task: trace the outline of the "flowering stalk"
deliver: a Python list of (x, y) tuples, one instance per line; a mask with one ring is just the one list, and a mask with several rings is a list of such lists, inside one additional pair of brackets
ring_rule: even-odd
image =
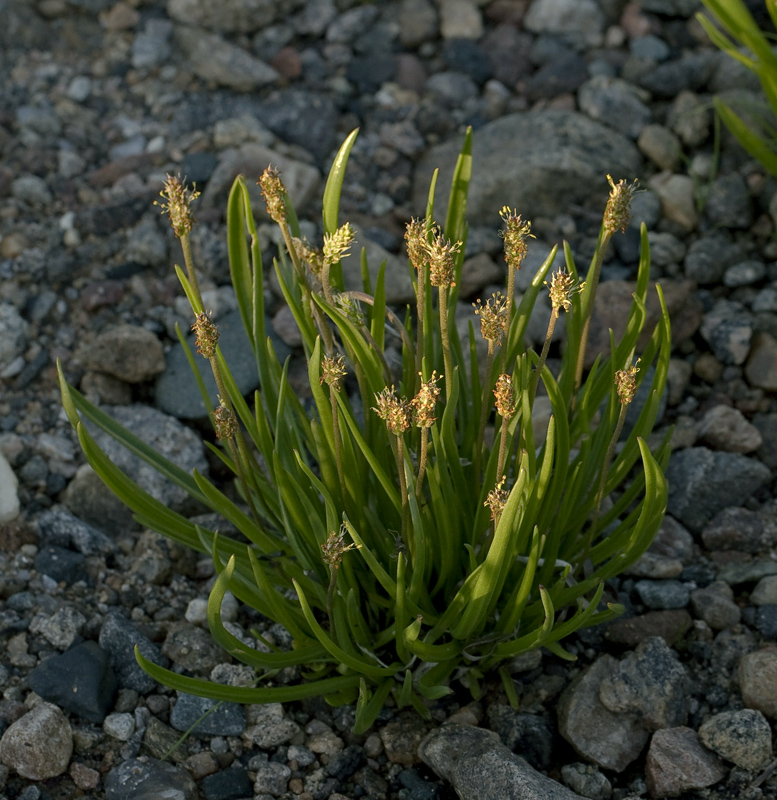
[(501, 374), (498, 379), (494, 391), (496, 411), (501, 418), (500, 437), (500, 442), (496, 474), (498, 479), (503, 477), (506, 458), (507, 430), (509, 421), (515, 413), (517, 406), (517, 400), (515, 396), (512, 377), (508, 374)]
[(481, 325), (481, 337), (487, 341), (488, 349), (480, 417), (474, 455), (474, 471), (477, 477), (480, 473), (480, 460), (489, 405), (488, 397), (492, 384), (492, 374), (496, 348), (501, 345), (503, 336), (507, 330), (507, 319), (509, 314), (510, 300), (504, 298), (500, 293), (495, 293), (489, 301), (482, 305), (480, 299), (474, 306), (476, 315), (480, 317)]
[(602, 467), (602, 471), (597, 492), (595, 509), (593, 519), (586, 536), (581, 563), (585, 562), (595, 537), (610, 464), (614, 453), (615, 448), (623, 429), (629, 404), (633, 401), (637, 389), (636, 382), (636, 374), (639, 370), (638, 366), (639, 358), (634, 364), (615, 373), (615, 384), (620, 406), (619, 414), (614, 433), (610, 441)]
[(321, 273), (322, 286), (325, 298), (330, 305), (335, 305), (330, 284), (330, 270), (332, 266), (348, 255), (348, 251), (355, 237), (355, 233), (348, 222), (333, 233), (325, 235), (323, 250), (323, 265)]
[(552, 338), (558, 318), (562, 309), (566, 312), (570, 311), (572, 306), (571, 295), (584, 289), (585, 283), (576, 284), (572, 275), (562, 269), (552, 276), (550, 285), (546, 280), (544, 285), (548, 286), (552, 309), (540, 358), (531, 380), (529, 391), (530, 408), (533, 403), (543, 367), (546, 362)]
[[(511, 322), (515, 291), (515, 276), (521, 265), (527, 253), (528, 245), (526, 239), (534, 236), (530, 233), (531, 223), (522, 219), (520, 214), (506, 206), (500, 210), (500, 215), (505, 225), (504, 229), (499, 232), (504, 241), (505, 259), (508, 267), (507, 286), (507, 307), (505, 323), (505, 330), (509, 332)], [(506, 369), (507, 350), (503, 350), (502, 370)]]
[(604, 215), (600, 240), (595, 253), (591, 278), (587, 283), (583, 296), (583, 327), (576, 365), (573, 404), (582, 380), (589, 329), (604, 256), (611, 238), (619, 230), (624, 233), (630, 221), (630, 205), (638, 183), (627, 184), (625, 180), (621, 180), (616, 184), (609, 174), (607, 178), (611, 189)]
[(330, 634), (337, 644), (337, 636), (334, 621), (334, 600), (339, 570), (342, 560), (343, 553), (357, 546), (353, 543), (345, 546), (344, 537), (347, 529), (342, 525), (339, 532), (330, 531), (325, 542), (321, 547), (323, 558), (329, 569), (330, 580), (327, 595), (327, 613), (329, 621)]
[[(435, 384), (439, 378), (434, 370), (428, 382), (422, 382), (419, 391), (411, 403), (415, 425), (421, 429), (418, 472), (415, 492), (417, 497), (421, 497), (424, 476), (426, 467), (429, 429), (435, 421), (434, 410), (440, 390)], [(419, 377), (423, 377), (419, 372)]]
[(431, 285), (438, 288), (438, 299), (441, 340), (445, 372), (446, 398), (450, 398), (452, 391), (452, 363), (449, 332), (448, 309), (448, 289), (455, 286), (455, 255), (460, 252), (462, 242), (453, 243), (444, 237), (438, 228), (434, 239), (427, 247), (429, 260), (430, 280)]
[(337, 472), (343, 498), (345, 498), (345, 483), (342, 459), (342, 445), (339, 421), (339, 411), (337, 401), (337, 394), (341, 392), (343, 380), (346, 374), (344, 358), (339, 354), (336, 358), (325, 354), (322, 359), (320, 383), (326, 383), (329, 389), (336, 463)]
[(427, 280), (429, 259), (426, 222), (420, 219), (412, 219), (406, 226), (405, 239), (409, 259), (417, 274), (416, 298), (417, 302), (416, 345), (415, 364), (416, 372), (420, 377), (423, 364), (424, 340), (425, 292), (425, 285)]

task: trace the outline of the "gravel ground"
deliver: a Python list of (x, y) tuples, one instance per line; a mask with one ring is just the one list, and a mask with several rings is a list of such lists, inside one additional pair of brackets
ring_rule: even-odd
[[(777, 449), (777, 183), (715, 126), (710, 100), (715, 93), (759, 105), (758, 85), (748, 72), (710, 47), (694, 16), (697, 0), (375, 0), (0, 0), (0, 613), (0, 800), (157, 800), (288, 800), (499, 798), (777, 798), (772, 747), (777, 701), (777, 507), (773, 494)], [(174, 330), (189, 319), (171, 265), (180, 257), (172, 233), (153, 204), (166, 172), (181, 172), (203, 189), (192, 243), (207, 302), (222, 326), (225, 348), (241, 353), (241, 336), (228, 279), (223, 212), (227, 190), (238, 171), (254, 177), (270, 162), (280, 165), (310, 239), (321, 234), (318, 211), (325, 174), (341, 140), (359, 125), (341, 206), (376, 266), (384, 257), (400, 276), (403, 223), (423, 211), (429, 178), (437, 165), (444, 184), (466, 125), (475, 128), (475, 165), (460, 320), (472, 312), (469, 302), (503, 280), (498, 212), (505, 203), (532, 219), (535, 235), (522, 279), (564, 238), (581, 263), (593, 252), (608, 174), (641, 181), (630, 228), (617, 238), (604, 270), (592, 340), (606, 347), (608, 328), (624, 324), (638, 258), (639, 222), (647, 224), (654, 264), (672, 313), (674, 351), (661, 429), (675, 424), (668, 517), (649, 554), (609, 587), (628, 610), (624, 619), (570, 638), (571, 665), (546, 652), (528, 654), (513, 665), (521, 709), (510, 709), (500, 685), (489, 686), (477, 704), (458, 692), (434, 706), (432, 723), (388, 708), (367, 736), (352, 736), (353, 708), (329, 709), (323, 701), (246, 708), (225, 703), (176, 749), (171, 748), (210, 706), (157, 685), (134, 664), (133, 643), (156, 662), (237, 685), (252, 679), (210, 641), (204, 612), (212, 565), (138, 527), (88, 470), (60, 405), (54, 363), (60, 358), (71, 382), (184, 467), (219, 473), (201, 445), (202, 413), (188, 387)], [(305, 364), (288, 315), (271, 283), (266, 290), (277, 349), (293, 356), (289, 379), (304, 392)], [(195, 515), (186, 498), (114, 449), (110, 457), (171, 508)], [(254, 627), (283, 647), (285, 632), (234, 602), (224, 613), (237, 636)], [(278, 237), (265, 219), (259, 237), (269, 264)], [(398, 279), (387, 288), (392, 304), (407, 302), (409, 286)], [(234, 368), (247, 391), (255, 380), (249, 365)], [(548, 311), (541, 311), (528, 337), (540, 339)]]

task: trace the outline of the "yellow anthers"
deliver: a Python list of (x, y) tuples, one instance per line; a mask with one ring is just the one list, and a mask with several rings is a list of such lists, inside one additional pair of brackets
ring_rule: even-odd
[(194, 220), (191, 210), (191, 203), (201, 195), (194, 186), (191, 190), (186, 188), (185, 179), (181, 179), (180, 175), (176, 176), (168, 174), (160, 195), (166, 201), (161, 203), (156, 200), (154, 204), (159, 206), (163, 213), (167, 212), (175, 235), (180, 238), (189, 234), (194, 224)]
[(380, 418), (386, 422), (389, 432), (400, 437), (411, 426), (411, 412), (410, 405), (405, 398), (398, 398), (393, 385), (374, 395), (378, 406), (371, 409), (376, 412)]
[(576, 283), (575, 278), (565, 270), (561, 269), (552, 275), (550, 284), (545, 280), (545, 284), (549, 289), (549, 293), (553, 310), (558, 310), (563, 308), (564, 311), (569, 312), (571, 308), (571, 295), (576, 292), (581, 292), (585, 286), (585, 282)]
[(257, 183), (265, 200), (268, 215), (277, 223), (280, 225), (286, 224), (286, 216), (285, 199), (286, 189), (281, 179), (278, 169), (270, 166), (265, 170)]
[(356, 547), (354, 543), (346, 545), (344, 539), (346, 531), (345, 525), (342, 525), (339, 532), (331, 531), (328, 533), (326, 541), (321, 546), (324, 561), (332, 571), (336, 571), (341, 564), (343, 553)]
[(365, 319), (358, 301), (352, 297), (347, 293), (338, 293), (335, 297), (335, 305), (346, 318), (353, 324), (358, 327), (362, 327), (365, 323)]
[(212, 316), (212, 312), (202, 312), (197, 315), (191, 328), (195, 335), (195, 340), (198, 354), (210, 358), (216, 355), (216, 349), (219, 337), (219, 331), (217, 326), (213, 321)]
[(505, 476), (503, 476), (496, 485), (488, 494), (484, 506), (489, 507), (491, 512), (491, 520), (497, 524), (504, 509), (509, 493), (508, 491), (503, 488), (505, 481)]
[(338, 355), (334, 357), (327, 355), (322, 357), (320, 383), (326, 383), (330, 388), (339, 393), (341, 391), (343, 379), (346, 375), (345, 365), (345, 361), (342, 355)]
[(632, 402), (637, 391), (636, 380), (636, 373), (639, 372), (638, 364), (640, 360), (638, 358), (634, 365), (630, 366), (623, 370), (618, 370), (615, 375), (615, 384), (617, 393), (621, 404), (625, 406)]
[(432, 426), (436, 419), (434, 412), (435, 406), (441, 390), (435, 384), (443, 376), (438, 376), (434, 370), (428, 382), (422, 382), (419, 391), (411, 402), (413, 413), (413, 417), (415, 425), (420, 428), (428, 428)]
[(527, 253), (527, 238), (535, 238), (531, 233), (531, 222), (523, 220), (516, 210), (511, 210), (507, 205), (500, 210), (500, 215), (505, 225), (505, 229), (500, 231), (500, 235), (504, 240), (505, 259), (510, 266), (518, 270)]
[(406, 226), (405, 239), (408, 256), (415, 270), (420, 271), (422, 267), (428, 260), (428, 242), (426, 236), (426, 225), (424, 220), (420, 219), (412, 219)]
[(473, 305), (476, 315), (480, 316), (482, 338), (493, 343), (497, 346), (501, 344), (502, 338), (506, 330), (508, 303), (501, 293), (496, 292), (483, 306), (479, 299)]
[(611, 235), (619, 229), (625, 232), (630, 220), (630, 205), (638, 184), (636, 180), (631, 184), (627, 184), (625, 180), (621, 180), (616, 184), (610, 175), (606, 175), (611, 188), (603, 219), (604, 230)]
[(512, 377), (508, 374), (501, 374), (497, 380), (494, 392), (496, 410), (503, 419), (508, 419), (512, 417), (515, 412), (517, 403), (514, 391)]
[(293, 237), (292, 242), (296, 251), (298, 258), (308, 264), (315, 275), (319, 276), (323, 267), (324, 260), (324, 256), (321, 250), (312, 246), (305, 240)]
[(446, 288), (455, 286), (455, 255), (461, 251), (462, 242), (453, 243), (443, 235), (438, 227), (434, 240), (426, 246), (430, 267), (430, 282), (432, 286)]
[(227, 440), (235, 437), (238, 431), (238, 424), (234, 412), (226, 404), (224, 400), (220, 398), (219, 406), (212, 411), (213, 422), (217, 438), (220, 440)]
[(331, 234), (324, 235), (323, 253), (324, 261), (330, 265), (338, 263), (341, 259), (349, 255), (348, 250), (355, 238), (355, 233), (350, 223), (346, 223)]

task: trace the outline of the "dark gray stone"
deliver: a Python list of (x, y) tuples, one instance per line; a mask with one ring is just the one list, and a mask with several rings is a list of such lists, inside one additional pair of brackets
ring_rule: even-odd
[(652, 610), (661, 610), (685, 608), (689, 601), (690, 593), (688, 588), (678, 581), (672, 580), (645, 580), (638, 581), (635, 585), (635, 590), (643, 604)]
[(698, 91), (704, 88), (715, 66), (715, 54), (710, 50), (701, 52), (688, 53), (676, 60), (661, 63), (656, 68), (645, 73), (639, 78), (639, 85), (653, 93), (656, 97), (667, 98), (674, 98), (683, 90)]
[[(484, 125), (473, 139), (473, 171), (468, 200), (469, 225), (498, 225), (500, 210), (508, 200), (524, 217), (555, 216), (577, 202), (590, 202), (598, 186), (603, 203), (607, 195), (606, 175), (610, 173), (616, 178), (630, 178), (640, 171), (641, 157), (636, 147), (627, 137), (578, 113), (556, 110), (546, 110), (510, 115)], [(425, 207), (428, 193), (429, 180), (435, 168), (440, 168), (435, 214), (438, 219), (444, 219), (451, 176), (462, 142), (458, 137), (431, 149), (422, 157), (416, 168), (413, 207), (421, 209)], [(508, 159), (503, 155), (520, 142), (520, 157)]]
[(419, 747), (419, 755), (438, 775), (452, 784), (461, 800), (568, 800), (580, 800), (580, 796), (536, 771), (521, 758), (507, 749), (493, 732), (469, 726), (452, 724), (441, 727), (424, 738)]
[(253, 796), (253, 786), (247, 771), (243, 768), (239, 767), (220, 771), (203, 779), (200, 785), (206, 800), (242, 800)]
[(533, 768), (544, 771), (550, 769), (554, 762), (555, 726), (549, 717), (521, 713), (506, 705), (491, 704), (486, 712), (490, 729), (496, 732), (506, 747), (526, 759)]
[(708, 522), (719, 512), (730, 506), (740, 505), (771, 479), (771, 472), (762, 462), (739, 454), (716, 452), (703, 447), (696, 447), (672, 453), (666, 475), (669, 486), (668, 512), (694, 533), (700, 533)]
[(340, 781), (344, 781), (348, 778), (361, 767), (365, 760), (365, 755), (362, 747), (355, 745), (350, 745), (331, 756), (326, 768), (328, 774)]
[(87, 641), (72, 648), (61, 655), (52, 657), (44, 661), (29, 674), (29, 687), (44, 699), (90, 722), (101, 723), (112, 707), (117, 689), (117, 678), (110, 666), (108, 653), (95, 642)]
[(85, 560), (83, 555), (58, 546), (48, 546), (40, 549), (34, 560), (36, 570), (42, 574), (46, 575), (58, 582), (63, 581), (68, 584), (72, 584), (83, 577), (83, 565)]
[(704, 285), (717, 283), (721, 281), (727, 268), (742, 260), (743, 252), (740, 246), (731, 242), (723, 233), (713, 233), (697, 240), (689, 247), (685, 261), (685, 276), (699, 284)]
[(170, 725), (178, 731), (188, 731), (207, 712), (211, 712), (193, 728), (193, 732), (198, 735), (223, 736), (238, 736), (244, 731), (246, 724), (245, 713), (241, 705), (229, 702), (221, 702), (184, 693), (178, 691), (178, 698), (170, 716)]
[(99, 555), (107, 555), (116, 551), (116, 545), (106, 534), (75, 516), (62, 507), (56, 507), (44, 512), (37, 520), (42, 539), (50, 544), (65, 548), (72, 547), (84, 556)]
[(195, 782), (186, 770), (152, 758), (130, 759), (109, 772), (105, 779), (105, 792), (106, 800), (161, 800), (197, 800), (198, 794)]
[(133, 690), (143, 694), (153, 691), (157, 685), (156, 681), (143, 671), (135, 659), (134, 648), (136, 643), (143, 656), (154, 663), (164, 667), (169, 666), (169, 660), (161, 654), (159, 648), (137, 630), (131, 623), (118, 613), (109, 613), (100, 631), (99, 645), (110, 654), (113, 668), (118, 678), (120, 687)]
[[(207, 413), (182, 346), (178, 343), (166, 355), (166, 366), (156, 383), (156, 404), (164, 412), (180, 419), (205, 419)], [(246, 395), (254, 391), (259, 384), (255, 358), (243, 325), (240, 313), (236, 310), (218, 319), (219, 335), (219, 346), (242, 395)], [(198, 364), (212, 403), (216, 406), (218, 391), (209, 364), (204, 358), (197, 357)], [(282, 363), (292, 350), (273, 334), (269, 319), (267, 333), (272, 338), (276, 353)], [(196, 355), (194, 335), (190, 334), (186, 341)]]

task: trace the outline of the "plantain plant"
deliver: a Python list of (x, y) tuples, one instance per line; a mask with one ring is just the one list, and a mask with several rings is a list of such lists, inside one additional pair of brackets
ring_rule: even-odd
[[(388, 699), (428, 716), (430, 702), (451, 692), (457, 680), (479, 697), (485, 675), (498, 670), (511, 703), (518, 703), (509, 667), (513, 657), (540, 646), (563, 658), (574, 658), (560, 642), (574, 631), (614, 618), (623, 607), (602, 601), (606, 580), (630, 565), (648, 548), (664, 516), (667, 492), (663, 471), (669, 456), (668, 439), (652, 455), (645, 441), (654, 426), (670, 357), (670, 323), (659, 286), (661, 318), (649, 338), (643, 338), (649, 282), (649, 254), (646, 230), (630, 316), (624, 335), (585, 372), (586, 342), (604, 254), (611, 238), (628, 223), (633, 184), (612, 181), (596, 252), (583, 281), (565, 243), (563, 268), (550, 275), (558, 248), (552, 250), (518, 303), (514, 277), (525, 256), (531, 225), (506, 206), (501, 212), (507, 274), (506, 291), (476, 305), (481, 328), (460, 339), (453, 321), (466, 237), (465, 208), (472, 163), (469, 130), (455, 169), (444, 226), (435, 224), (433, 175), (425, 216), (408, 224), (406, 240), (416, 305), (398, 313), (386, 305), (386, 268), (382, 264), (373, 285), (363, 251), (361, 290), (345, 290), (341, 265), (354, 241), (353, 229), (338, 221), (339, 197), (356, 130), (343, 143), (328, 177), (323, 200), (324, 241), (320, 250), (300, 239), (297, 218), (278, 172), (269, 168), (259, 180), (269, 215), (280, 227), (284, 248), (273, 264), (279, 285), (300, 330), (312, 397), (309, 409), (288, 385), (288, 362), (281, 364), (265, 331), (264, 267), (246, 181), (238, 176), (228, 197), (227, 222), (231, 278), (260, 379), (260, 388), (248, 401), (241, 396), (218, 344), (218, 327), (203, 305), (189, 246), (195, 192), (170, 176), (161, 195), (185, 257), (177, 275), (191, 304), (198, 352), (215, 375), (219, 396), (215, 409), (209, 402), (195, 353), (187, 351), (214, 425), (216, 441), (205, 443), (233, 475), (237, 493), (167, 461), (68, 384), (60, 367), (63, 402), (89, 463), (144, 526), (211, 556), (218, 572), (208, 603), (209, 630), (228, 654), (258, 671), (254, 687), (223, 686), (163, 669), (136, 653), (140, 666), (163, 684), (200, 696), (246, 703), (285, 702), (321, 694), (332, 704), (355, 703), (355, 731), (367, 731)], [(241, 532), (233, 538), (196, 524), (156, 501), (113, 465), (96, 444), (80, 415), (104, 430)], [(225, 629), (219, 613), (226, 590), (292, 635), (292, 648), (249, 646)], [(523, 345), (527, 322), (542, 287), (548, 287), (552, 305), (544, 347), (539, 354)], [(566, 315), (566, 339), (557, 375), (547, 362), (553, 328), (562, 312)], [(539, 390), (546, 392), (553, 411), (545, 432), (537, 437), (532, 414)], [(626, 410), (643, 383), (644, 404), (628, 436), (622, 436)], [(272, 681), (279, 671), (296, 666), (303, 677), (295, 686)], [(392, 370), (386, 352), (392, 333), (401, 347), (401, 366)], [(478, 358), (478, 335), (488, 343), (484, 365)]]

